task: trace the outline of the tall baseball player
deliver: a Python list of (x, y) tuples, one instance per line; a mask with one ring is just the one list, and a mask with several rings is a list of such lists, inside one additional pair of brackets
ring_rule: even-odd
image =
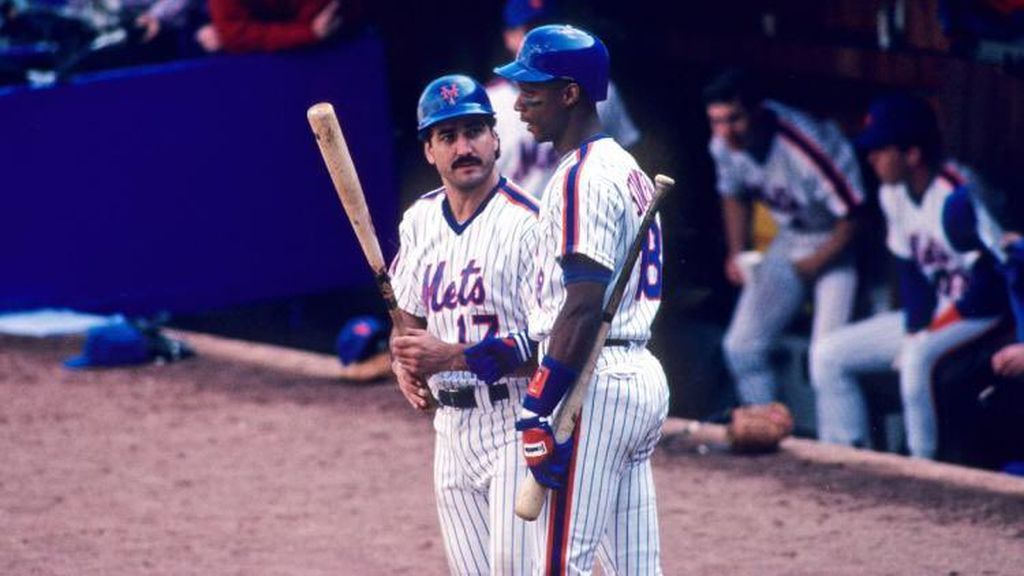
[[(499, 76), (487, 85), (487, 93), (495, 109), (497, 117), (497, 130), (503, 145), (502, 154), (498, 161), (499, 171), (512, 179), (537, 198), (541, 197), (547, 183), (558, 164), (558, 156), (550, 143), (537, 141), (529, 132), (514, 108), (518, 92), (515, 84)], [(531, 29), (551, 20), (559, 14), (556, 0), (507, 0), (503, 12), (504, 28), (503, 37), (505, 46), (511, 56), (515, 57), (526, 35)], [(626, 148), (633, 146), (640, 138), (640, 133), (633, 122), (613, 83), (609, 82), (607, 98), (596, 105), (605, 132)]]
[[(662, 263), (660, 226), (651, 226), (640, 264), (634, 271), (600, 356), (572, 439), (556, 446), (548, 420), (580, 372), (596, 339), (602, 309), (614, 271), (620, 269), (654, 191), (654, 185), (629, 154), (602, 131), (595, 105), (607, 97), (609, 56), (601, 40), (586, 32), (563, 24), (537, 27), (527, 35), (516, 59), (495, 71), (519, 86), (516, 110), (538, 142), (551, 142), (561, 159), (542, 199), (536, 266), (536, 298), (529, 319), (529, 336), (539, 341), (540, 365), (532, 379), (516, 428), (523, 432), (525, 458), (536, 481), (553, 489), (538, 527), (539, 574), (589, 574), (598, 557), (608, 574), (660, 574), (660, 552), (654, 486), (649, 459), (668, 409), (668, 387), (659, 361), (646, 348), (651, 323), (660, 305)], [(467, 351), (467, 359), (476, 372), (490, 381), (515, 364), (515, 347), (500, 339), (488, 339)], [(497, 369), (481, 358), (502, 358)]]
[(400, 226), (400, 250), (392, 264), (392, 280), (399, 306), (412, 330), (391, 340), (401, 390), (416, 408), (426, 409), (426, 394), (432, 393), (439, 407), (433, 419), (436, 432), (434, 470), (435, 492), (450, 570), (457, 574), (528, 574), (533, 568), (532, 540), (525, 537), (526, 524), (512, 513), (516, 490), (528, 471), (518, 455), (521, 448), (514, 425), (529, 380), (524, 376), (507, 377), (487, 385), (467, 372), (463, 352), (467, 345), (490, 335), (525, 329), (527, 319), (524, 301), (530, 293), (538, 207), (530, 197), (498, 173), (494, 165), (501, 145), (494, 131), (494, 113), (483, 87), (467, 76), (447, 75), (434, 80), (423, 90), (418, 107), (418, 127), (426, 158), (438, 171), (444, 186), (422, 196), (406, 211)]
[[(712, 134), (709, 147), (716, 169), (728, 247), (725, 270), (728, 280), (743, 287), (723, 343), (726, 362), (735, 382), (741, 403), (766, 404), (777, 396), (778, 384), (768, 357), (772, 347), (796, 315), (808, 292), (814, 296), (814, 314), (811, 338), (812, 345), (825, 334), (846, 323), (852, 311), (857, 277), (847, 248), (855, 233), (857, 210), (863, 200), (861, 178), (853, 149), (833, 123), (822, 123), (797, 110), (769, 100), (762, 100), (751, 80), (741, 72), (731, 71), (719, 75), (703, 91)], [(737, 260), (749, 244), (751, 206), (755, 200), (767, 206), (779, 230), (752, 277), (745, 277)]]
[(828, 442), (862, 446), (868, 443), (868, 424), (864, 398), (856, 379), (858, 373), (898, 368), (907, 440), (912, 456), (934, 459), (937, 449), (937, 430), (931, 380), (934, 365), (943, 354), (980, 336), (995, 326), (1006, 299), (990, 259), (976, 250), (958, 252), (943, 227), (942, 214), (946, 199), (960, 187), (981, 185), (964, 167), (944, 159), (936, 118), (928, 103), (920, 99), (901, 95), (877, 100), (871, 107), (868, 126), (858, 140), (881, 183), (879, 195), (887, 226), (887, 247), (897, 260), (903, 310), (883, 313), (828, 334), (812, 350), (810, 375), (816, 391), (819, 438)]

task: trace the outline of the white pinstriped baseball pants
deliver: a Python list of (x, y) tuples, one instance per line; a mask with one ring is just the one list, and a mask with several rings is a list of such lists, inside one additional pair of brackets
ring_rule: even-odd
[(828, 268), (810, 286), (797, 276), (791, 262), (806, 256), (828, 239), (829, 234), (797, 234), (783, 230), (771, 244), (755, 274), (755, 280), (744, 286), (723, 342), (725, 361), (735, 383), (739, 400), (745, 404), (765, 404), (777, 399), (779, 384), (770, 361), (770, 355), (784, 331), (796, 316), (804, 302), (809, 288), (813, 288), (814, 314), (811, 338), (812, 342), (847, 323), (850, 317), (856, 293), (857, 274), (851, 261), (842, 261)]
[(520, 576), (532, 573), (534, 560), (533, 539), (527, 537), (528, 524), (514, 515), (515, 493), (528, 472), (522, 453), (520, 437), (514, 426), (525, 390), (526, 378), (517, 378), (519, 385), (509, 384), (510, 399), (491, 406), (484, 387), (479, 385), (476, 395), (479, 407), (470, 409), (440, 407), (434, 417), (435, 432), (434, 485), (439, 516), (450, 572), (459, 575), (497, 575)]
[(661, 575), (657, 509), (650, 457), (661, 435), (661, 429), (668, 412), (669, 391), (664, 373), (658, 360), (643, 347), (606, 347), (599, 358), (578, 425), (570, 485), (559, 491), (552, 491), (533, 532), (541, 559), (535, 567), (535, 574), (590, 574), (596, 558), (600, 560), (605, 575)]
[(810, 373), (816, 396), (819, 440), (832, 443), (865, 446), (868, 438), (868, 417), (865, 400), (856, 378), (857, 373), (890, 370), (898, 355), (900, 365), (899, 382), (908, 447), (913, 457), (934, 458), (937, 448), (937, 425), (932, 387), (932, 372), (935, 365), (945, 353), (982, 335), (998, 323), (998, 318), (964, 319), (934, 332), (923, 331), (910, 338), (905, 335), (903, 312), (893, 310), (850, 325), (827, 335), (811, 346)]

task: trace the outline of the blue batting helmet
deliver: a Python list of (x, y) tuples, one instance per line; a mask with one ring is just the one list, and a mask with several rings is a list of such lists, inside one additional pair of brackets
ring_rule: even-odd
[(386, 344), (387, 334), (382, 323), (377, 319), (371, 316), (358, 316), (347, 322), (340, 331), (336, 339), (335, 350), (343, 366), (365, 360), (383, 349)]
[(468, 115), (482, 115), (494, 118), (495, 113), (484, 88), (469, 76), (456, 74), (439, 77), (428, 84), (420, 96), (417, 109), (418, 125), (418, 134), (421, 139), (426, 139), (432, 126), (442, 121)]
[(591, 100), (597, 102), (606, 100), (609, 76), (609, 53), (599, 38), (583, 30), (566, 25), (548, 25), (535, 28), (526, 35), (515, 61), (495, 69), (496, 73), (512, 81), (521, 82), (545, 82), (558, 79), (568, 79), (580, 85)]

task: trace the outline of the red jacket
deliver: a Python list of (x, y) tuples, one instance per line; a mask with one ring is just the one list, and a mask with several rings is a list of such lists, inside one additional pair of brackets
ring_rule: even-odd
[(330, 0), (209, 0), (211, 18), (225, 52), (235, 53), (282, 50), (315, 43), (319, 40), (313, 33), (310, 25), (313, 19)]

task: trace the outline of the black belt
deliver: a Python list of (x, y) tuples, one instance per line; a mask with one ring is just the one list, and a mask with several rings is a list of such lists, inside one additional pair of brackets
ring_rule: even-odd
[(604, 347), (628, 347), (637, 346), (642, 347), (646, 346), (646, 342), (620, 339), (606, 339), (604, 343)]
[[(475, 394), (475, 387), (471, 386), (452, 390), (439, 390), (436, 397), (439, 404), (443, 406), (458, 408), (475, 408), (477, 405)], [(509, 399), (509, 390), (506, 384), (499, 383), (487, 387), (489, 397), (492, 404)]]

